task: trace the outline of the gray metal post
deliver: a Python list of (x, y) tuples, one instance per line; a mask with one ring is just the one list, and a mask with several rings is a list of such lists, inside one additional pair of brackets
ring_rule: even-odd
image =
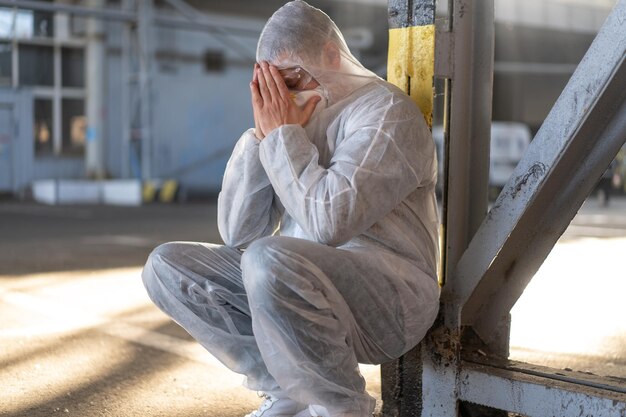
[[(130, 178), (130, 154), (132, 123), (131, 98), (132, 87), (131, 89), (131, 77), (132, 47), (133, 31), (131, 22), (124, 22), (124, 26), (122, 32), (121, 78), (122, 82), (121, 95), (121, 119), (122, 123), (121, 158), (121, 172), (123, 178)], [(134, 13), (135, 8), (135, 0), (122, 0), (121, 4), (123, 11)]]
[[(388, 5), (390, 36), (390, 45), (388, 67), (388, 80), (404, 90), (419, 105), (428, 123), (432, 120), (434, 53), (434, 44), (435, 0), (389, 0)], [(421, 415), (422, 406), (421, 402), (422, 382), (421, 345), (419, 345), (398, 359), (381, 365), (382, 392), (383, 406), (383, 416), (404, 417)]]
[(140, 111), (141, 129), (141, 167), (142, 179), (145, 181), (151, 179), (152, 175), (152, 99), (151, 89), (152, 75), (153, 45), (152, 41), (153, 23), (153, 0), (138, 0), (139, 4), (138, 13), (138, 40), (140, 61), (139, 64), (140, 68), (139, 75), (140, 97), (141, 113)]
[[(442, 40), (436, 47), (448, 51), (438, 51), (438, 73), (451, 80), (446, 83), (449, 105), (446, 136), (450, 138), (446, 145), (446, 179), (444, 201), (443, 290), (444, 301), (447, 289), (457, 278), (454, 273), (455, 267), (487, 212), (488, 202), (488, 183), (494, 44), (494, 0), (451, 0), (449, 4), (451, 33), (443, 32)], [(422, 352), (423, 370), (422, 416), (437, 417), (455, 417), (459, 414), (458, 393), (458, 384), (461, 365), (460, 358), (461, 336), (460, 309), (458, 305), (443, 302), (439, 322), (431, 330), (423, 344)]]
[[(95, 18), (89, 18), (87, 24), (86, 76), (87, 92), (87, 101), (86, 105), (87, 125), (85, 163), (87, 177), (99, 179), (105, 177), (104, 158), (104, 103), (105, 81), (104, 70), (105, 66), (104, 33), (103, 21)], [(100, 9), (104, 6), (104, 0), (89, 0), (88, 6)]]
[(449, 158), (447, 162), (447, 208), (445, 245), (446, 261), (446, 280), (453, 279), (451, 268), (457, 263), (486, 214), (488, 206), (489, 145), (490, 141), (494, 45), (494, 0), (482, 0), (462, 1), (454, 0), (451, 13), (454, 48), (449, 121)]

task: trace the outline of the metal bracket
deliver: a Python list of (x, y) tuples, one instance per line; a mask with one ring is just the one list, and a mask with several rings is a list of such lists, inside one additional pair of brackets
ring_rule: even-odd
[(569, 382), (555, 375), (550, 375), (550, 370), (546, 368), (546, 372), (528, 372), (529, 369), (524, 369), (524, 364), (520, 364), (518, 369), (514, 370), (507, 368), (462, 361), (459, 378), (458, 395), (460, 400), (507, 410), (529, 416), (550, 416), (577, 417), (581, 415), (599, 417), (623, 417), (626, 410), (626, 395), (613, 389), (606, 389), (600, 386), (586, 386), (576, 382)]

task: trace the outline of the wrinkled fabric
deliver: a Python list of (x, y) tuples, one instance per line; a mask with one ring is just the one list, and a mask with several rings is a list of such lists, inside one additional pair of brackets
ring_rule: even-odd
[[(152, 252), (142, 276), (151, 299), (229, 368), (246, 376), (246, 387), (324, 407), (334, 416), (370, 416), (375, 403), (365, 390), (365, 382), (358, 369), (358, 363), (380, 363), (399, 357), (420, 342), (437, 315), (439, 290), (436, 278), (438, 251), (438, 216), (434, 190), (437, 172), (434, 144), (421, 112), (405, 94), (362, 67), (350, 53), (340, 32), (325, 14), (301, 1), (287, 3), (270, 18), (258, 41), (257, 58), (284, 69), (300, 67), (318, 80), (327, 106), (317, 112), (305, 126), (284, 124), (258, 141), (252, 128), (242, 134), (234, 149), (226, 169), (218, 202), (218, 228), (226, 246), (178, 242), (162, 245)], [(330, 41), (341, 50), (341, 64), (328, 70), (318, 52)]]
[(270, 236), (255, 241), (245, 252), (225, 246), (188, 242), (174, 242), (161, 245), (152, 252), (143, 272), (144, 283), (154, 303), (173, 318), (218, 359), (233, 371), (246, 375), (245, 385), (251, 389), (289, 397), (304, 404), (321, 404), (333, 413), (360, 416), (371, 415), (375, 402), (365, 391), (365, 382), (358, 369), (358, 363), (381, 363), (401, 355), (420, 341), (427, 328), (424, 323), (433, 321), (437, 312), (438, 284), (410, 262), (398, 256), (380, 257), (376, 248), (339, 249), (306, 240), (280, 236)]

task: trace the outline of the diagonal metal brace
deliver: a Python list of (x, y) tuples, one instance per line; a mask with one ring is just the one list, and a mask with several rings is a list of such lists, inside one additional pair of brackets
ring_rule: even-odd
[(543, 124), (529, 148), (456, 266), (453, 277), (444, 294), (446, 302), (463, 306), (461, 319), (464, 324), (472, 325), (484, 341), (489, 342), (499, 321), (508, 313), (549, 253), (626, 139), (626, 0), (619, 0)]

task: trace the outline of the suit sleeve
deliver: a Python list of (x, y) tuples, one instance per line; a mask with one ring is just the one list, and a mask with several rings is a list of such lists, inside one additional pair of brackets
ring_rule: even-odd
[(263, 236), (271, 235), (278, 226), (281, 214), (279, 209), (280, 205), (275, 202), (273, 188), (259, 158), (259, 147), (260, 141), (255, 137), (252, 128), (244, 133), (237, 143), (227, 164), (220, 193), (218, 199), (218, 228), (224, 243), (228, 246), (240, 248)]
[(411, 191), (436, 181), (436, 160), (433, 156), (435, 151), (431, 135), (419, 110), (410, 101), (393, 99), (355, 110), (343, 124), (342, 138), (327, 138), (336, 141), (336, 146), (328, 168), (320, 165), (318, 152), (307, 136), (305, 129), (298, 125), (286, 125), (274, 130), (262, 142), (260, 148), (260, 158), (273, 188), (290, 216), (318, 242), (333, 246), (339, 246), (370, 227), (396, 207)]

